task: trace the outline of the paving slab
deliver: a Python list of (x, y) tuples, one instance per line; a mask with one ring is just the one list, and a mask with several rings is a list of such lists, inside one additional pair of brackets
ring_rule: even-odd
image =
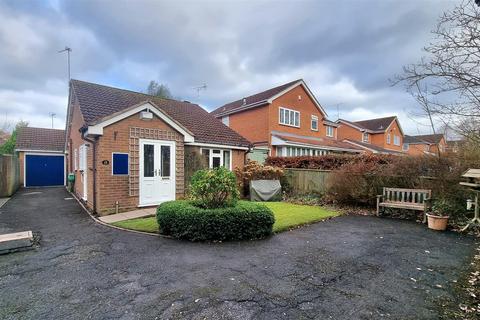
[(5, 234), (0, 234), (0, 254), (7, 253), (11, 251), (24, 249), (33, 246), (33, 236), (32, 231), (23, 231), (25, 232), (20, 232)]
[(140, 209), (121, 213), (105, 216), (99, 217), (99, 221), (100, 220), (106, 223), (112, 223), (126, 220), (144, 217), (153, 216), (155, 215), (156, 208), (143, 208), (145, 209)]

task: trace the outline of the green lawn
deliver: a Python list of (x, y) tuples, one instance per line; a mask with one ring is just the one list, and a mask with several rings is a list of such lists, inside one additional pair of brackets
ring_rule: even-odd
[[(264, 202), (263, 204), (270, 208), (273, 212), (275, 216), (275, 223), (273, 227), (273, 232), (281, 232), (297, 226), (315, 222), (331, 217), (339, 215), (339, 213), (335, 211), (329, 210), (319, 206), (300, 205), (284, 202)], [(158, 233), (158, 225), (155, 217), (147, 217), (145, 218), (139, 218), (112, 223), (113, 225), (124, 228), (141, 231)]]

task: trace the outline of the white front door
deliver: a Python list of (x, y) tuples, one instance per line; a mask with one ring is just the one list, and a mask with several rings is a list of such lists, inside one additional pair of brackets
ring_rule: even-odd
[(141, 139), (139, 145), (140, 164), (139, 185), (139, 205), (142, 206), (156, 205), (162, 202), (175, 199), (175, 143), (171, 141), (151, 140)]

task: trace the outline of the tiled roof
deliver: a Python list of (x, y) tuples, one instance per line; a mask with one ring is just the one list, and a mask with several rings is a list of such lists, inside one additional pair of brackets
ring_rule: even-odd
[(392, 117), (388, 117), (372, 119), (359, 121), (350, 121), (343, 119), (339, 119), (339, 120), (357, 127), (368, 130), (373, 131), (385, 131), (391, 123), (396, 117), (394, 116), (390, 116)]
[(356, 150), (361, 151), (363, 149), (341, 141), (331, 139), (319, 138), (312, 139), (296, 137), (282, 135), (280, 134), (274, 134), (273, 136), (277, 137), (287, 142), (297, 143), (319, 147), (323, 147), (327, 149), (329, 148), (336, 149), (341, 149)]
[[(263, 102), (267, 103), (267, 100), (271, 98), (293, 85), (302, 81), (302, 78), (276, 87), (275, 87), (259, 93), (254, 94), (232, 102), (226, 104), (218, 108), (211, 112), (211, 114), (216, 115), (233, 111), (236, 109)], [(245, 103), (243, 102), (245, 98)]]
[(363, 149), (368, 149), (373, 150), (379, 153), (386, 154), (402, 154), (402, 152), (391, 150), (386, 149), (372, 144), (358, 141), (349, 139), (344, 139), (345, 142), (354, 145), (356, 145)]
[(32, 127), (24, 127), (19, 130), (17, 135), (16, 142), (16, 149), (27, 150), (50, 151), (64, 151), (65, 147), (65, 131), (57, 129), (38, 128)]
[(439, 143), (444, 136), (442, 135), (444, 134), (431, 134), (427, 135), (420, 135), (412, 136), (406, 135), (404, 138), (404, 143), (413, 144), (435, 144)]
[(225, 125), (218, 119), (196, 104), (169, 99), (162, 98), (141, 93), (72, 79), (71, 83), (75, 94), (78, 99), (85, 122), (89, 125), (105, 117), (121, 111), (140, 103), (150, 101), (158, 107), (174, 120), (191, 132), (194, 136), (195, 142), (239, 146), (246, 147), (250, 145), (249, 141)]

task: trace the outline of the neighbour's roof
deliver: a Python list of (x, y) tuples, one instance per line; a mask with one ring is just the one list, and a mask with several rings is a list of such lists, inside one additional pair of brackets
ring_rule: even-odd
[(349, 139), (344, 139), (344, 141), (353, 145), (356, 145), (363, 149), (369, 149), (379, 153), (386, 154), (403, 154), (402, 152), (391, 150), (386, 149), (379, 146), (368, 143), (363, 142)]
[(65, 145), (65, 130), (43, 128), (29, 127), (23, 127), (18, 131), (16, 139), (16, 150), (26, 150), (49, 151), (64, 151)]
[(406, 135), (404, 139), (404, 143), (411, 144), (435, 144), (439, 143), (444, 136), (442, 135), (444, 134), (431, 134), (427, 135), (420, 135), (412, 136)]
[(5, 131), (0, 130), (0, 145), (4, 144), (10, 137), (10, 134), (7, 132), (3, 132)]
[(391, 117), (378, 118), (359, 121), (350, 121), (343, 119), (339, 119), (339, 121), (364, 129), (372, 131), (385, 131), (388, 127), (396, 118), (396, 116), (389, 116)]
[(71, 80), (71, 84), (75, 94), (79, 102), (81, 112), (87, 125), (93, 124), (97, 121), (118, 112), (120, 112), (140, 103), (150, 101), (163, 111), (170, 117), (191, 132), (194, 136), (195, 142), (249, 147), (250, 142), (217, 119), (201, 107), (199, 105), (188, 102), (162, 98), (141, 93), (107, 86), (76, 80)]
[(341, 141), (331, 139), (321, 138), (314, 138), (316, 139), (308, 138), (303, 138), (283, 135), (281, 134), (273, 134), (272, 136), (280, 138), (286, 142), (297, 143), (314, 146), (327, 148), (338, 149), (345, 149), (358, 151), (362, 151), (363, 149)]
[(211, 112), (212, 115), (216, 115), (224, 113), (228, 113), (235, 110), (235, 109), (259, 103), (267, 103), (267, 100), (271, 98), (285, 90), (291, 86), (302, 81), (302, 78), (282, 85), (254, 94), (232, 102), (226, 104), (218, 108)]

